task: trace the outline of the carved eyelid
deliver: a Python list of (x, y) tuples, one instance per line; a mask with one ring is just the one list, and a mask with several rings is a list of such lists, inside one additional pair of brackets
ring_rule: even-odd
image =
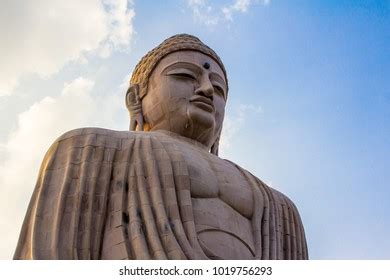
[(216, 88), (218, 88), (221, 92), (224, 98), (226, 99), (226, 96), (225, 91), (223, 85), (222, 85), (218, 82), (217, 81), (213, 81), (211, 82), (213, 87)]
[(174, 69), (173, 69), (167, 72), (166, 75), (176, 75), (185, 74), (190, 76), (194, 78), (195, 80), (197, 77), (196, 73), (195, 73), (192, 71), (188, 69), (184, 68), (176, 68)]
[(209, 74), (210, 81), (211, 81), (213, 85), (218, 86), (221, 88), (224, 93), (225, 93), (226, 85), (225, 81), (222, 78), (219, 74), (213, 72)]
[(213, 82), (211, 82), (212, 86), (215, 88), (221, 89), (222, 90), (221, 86), (217, 83)]

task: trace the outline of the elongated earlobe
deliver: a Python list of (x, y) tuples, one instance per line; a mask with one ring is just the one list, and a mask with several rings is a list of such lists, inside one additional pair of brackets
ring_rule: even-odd
[(139, 88), (138, 84), (131, 84), (128, 89), (126, 93), (126, 105), (130, 115), (130, 128), (129, 126), (130, 131), (143, 131), (144, 129), (144, 121), (142, 111), (142, 104), (139, 95)]

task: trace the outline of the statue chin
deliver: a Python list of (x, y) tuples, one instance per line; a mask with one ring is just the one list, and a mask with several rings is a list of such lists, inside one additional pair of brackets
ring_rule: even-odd
[(210, 141), (210, 144), (214, 137), (214, 133), (216, 125), (214, 114), (194, 106), (190, 106), (187, 110), (187, 118), (189, 121), (189, 125), (187, 129), (190, 133), (192, 137), (191, 138), (198, 141), (208, 146)]

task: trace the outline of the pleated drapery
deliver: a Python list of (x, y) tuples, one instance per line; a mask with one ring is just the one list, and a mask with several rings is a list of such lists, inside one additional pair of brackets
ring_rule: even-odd
[[(177, 141), (183, 141), (183, 137), (176, 137), (158, 132), (121, 132), (95, 128), (85, 128), (68, 132), (57, 140), (48, 151), (41, 166), (37, 182), (22, 228), (14, 258), (21, 259), (208, 259), (198, 241), (191, 204), (190, 182), (184, 161), (180, 156), (180, 148), (174, 156), (170, 151), (176, 148)], [(252, 231), (255, 243), (255, 259), (308, 259), (306, 242), (302, 223), (295, 205), (284, 195), (266, 185), (247, 171), (235, 165), (252, 187), (255, 202), (252, 220)], [(193, 140), (190, 144), (197, 145)]]

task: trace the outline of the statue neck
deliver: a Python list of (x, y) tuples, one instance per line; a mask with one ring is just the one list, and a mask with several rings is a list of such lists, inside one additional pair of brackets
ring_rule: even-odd
[(162, 129), (157, 129), (159, 130), (154, 130), (152, 131), (156, 132), (171, 136), (172, 137), (181, 141), (188, 143), (201, 149), (202, 150), (209, 152), (211, 147), (209, 147), (198, 141), (188, 137), (178, 134), (174, 132)]

